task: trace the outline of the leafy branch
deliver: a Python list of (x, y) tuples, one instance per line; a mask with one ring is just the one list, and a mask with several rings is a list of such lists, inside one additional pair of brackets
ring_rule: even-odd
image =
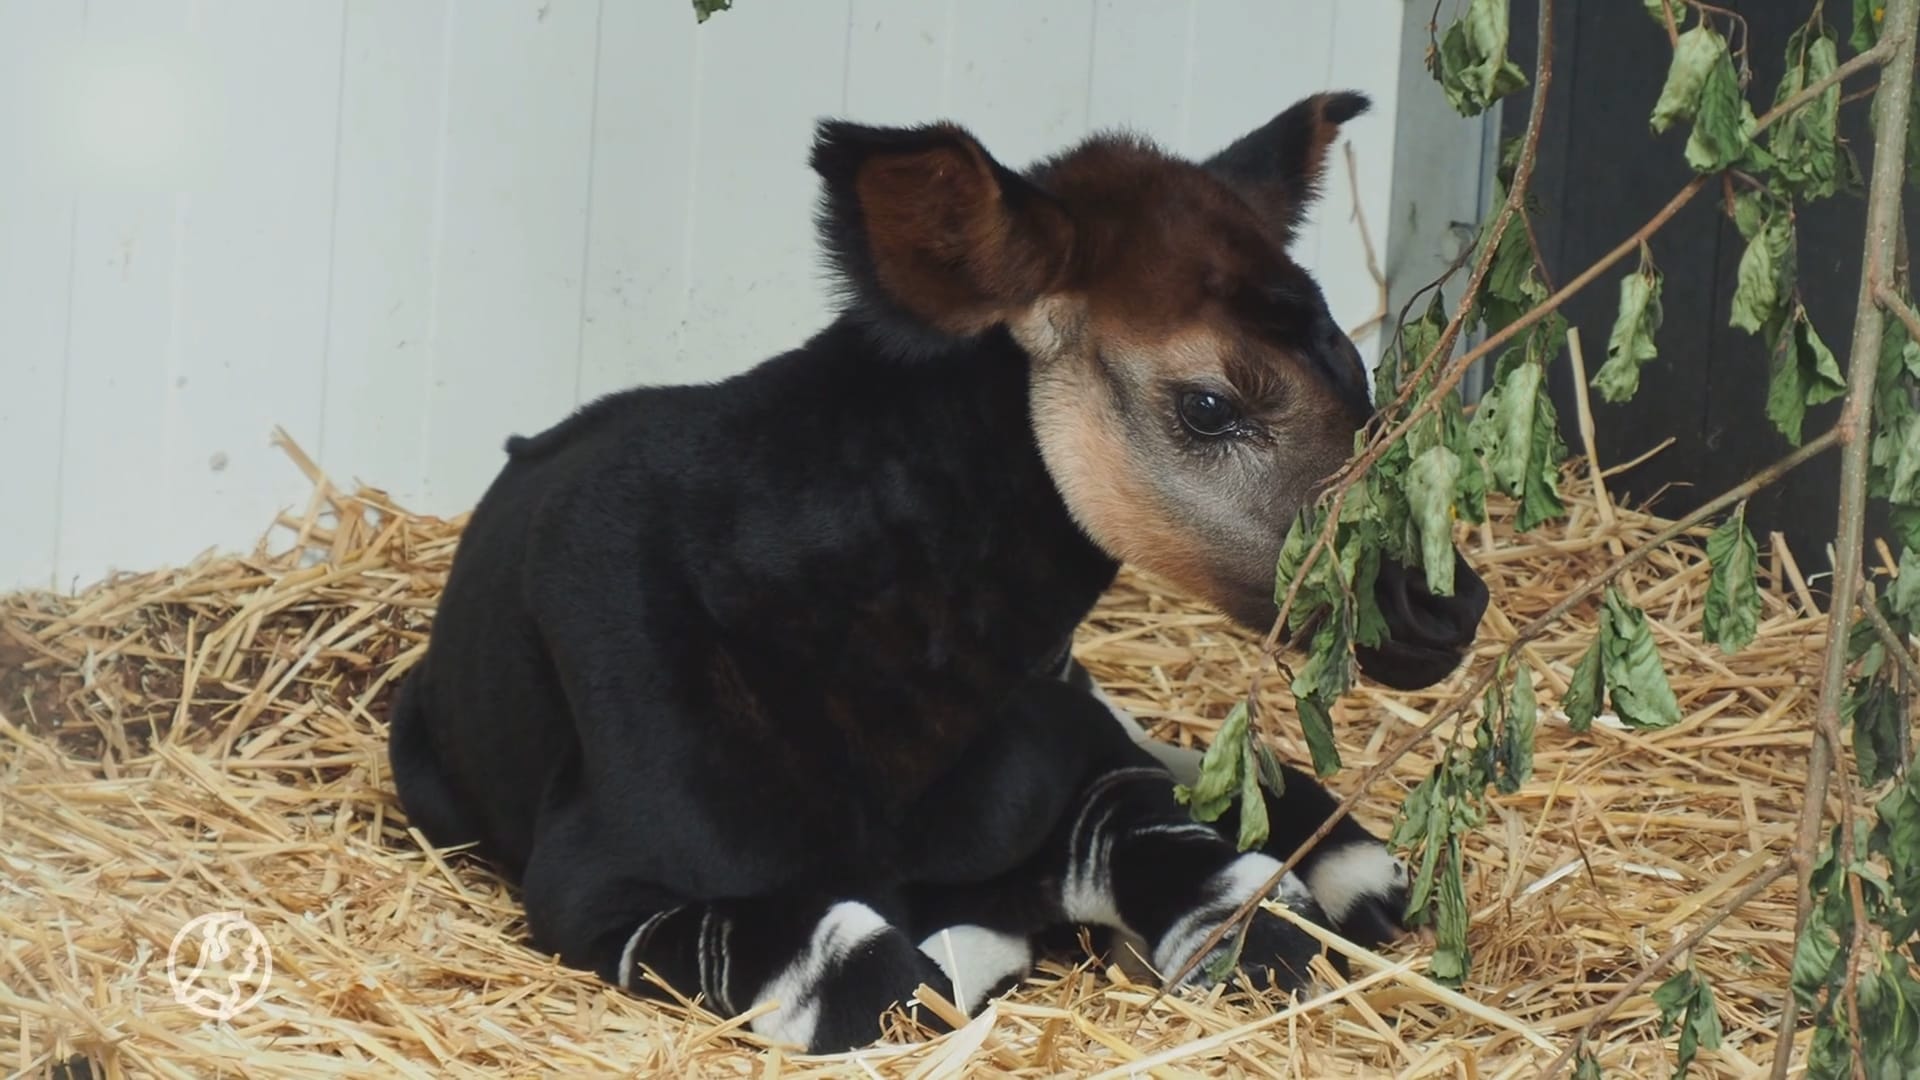
[[(1514, 496), (1522, 532), (1561, 514), (1556, 484), (1560, 447), (1543, 374), (1567, 335), (1556, 309), (1636, 250), (1641, 266), (1621, 281), (1619, 310), (1594, 387), (1610, 401), (1627, 401), (1638, 389), (1640, 368), (1658, 356), (1662, 279), (1648, 241), (1715, 179), (1727, 190), (1729, 212), (1747, 243), (1729, 321), (1769, 343), (1768, 417), (1798, 448), (1624, 556), (1518, 632), (1500, 657), (1415, 733), (1387, 751), (1323, 825), (1284, 864), (1271, 887), (1328, 833), (1369, 784), (1407, 752), (1479, 704), (1469, 746), (1457, 729), (1433, 774), (1406, 800), (1394, 842), (1420, 855), (1409, 917), (1438, 919), (1432, 976), (1455, 982), (1467, 972), (1460, 836), (1478, 825), (1486, 787), (1511, 788), (1529, 769), (1535, 706), (1520, 651), (1571, 610), (1605, 590), (1600, 634), (1578, 667), (1562, 706), (1580, 728), (1607, 698), (1626, 723), (1662, 727), (1681, 719), (1643, 615), (1610, 582), (1656, 549), (1732, 507), (1706, 541), (1711, 572), (1703, 636), (1728, 653), (1744, 648), (1758, 632), (1757, 546), (1745, 522), (1745, 501), (1799, 464), (1839, 444), (1864, 486), (1842, 502), (1842, 525), (1828, 666), (1814, 747), (1816, 776), (1839, 755), (1838, 718), (1853, 719), (1857, 744), (1884, 748), (1864, 769), (1907, 761), (1904, 709), (1912, 688), (1904, 636), (1919, 624), (1920, 548), (1920, 422), (1912, 403), (1920, 382), (1920, 317), (1871, 262), (1845, 375), (1797, 296), (1795, 218), (1798, 204), (1859, 189), (1858, 170), (1836, 129), (1845, 78), (1886, 64), (1874, 97), (1876, 140), (1870, 220), (1885, 218), (1890, 181), (1895, 220), (1911, 68), (1910, 11), (1881, 25), (1855, 12), (1854, 57), (1843, 63), (1818, 10), (1787, 42), (1787, 70), (1768, 110), (1756, 117), (1746, 101), (1745, 27), (1730, 11), (1693, 0), (1647, 0), (1648, 13), (1667, 31), (1674, 58), (1649, 126), (1691, 125), (1685, 156), (1699, 174), (1622, 243), (1557, 290), (1546, 285), (1525, 211), (1550, 68), (1551, 5), (1544, 2), (1527, 135), (1503, 157), (1501, 205), (1484, 230), (1464, 294), (1444, 321), (1437, 296), (1424, 316), (1403, 324), (1379, 367), (1380, 422), (1356, 440), (1356, 452), (1290, 534), (1276, 574), (1278, 616), (1264, 644), (1275, 660), (1282, 638), (1307, 639), (1307, 664), (1290, 680), (1319, 771), (1336, 769), (1329, 704), (1351, 684), (1351, 647), (1380, 632), (1368, 596), (1379, 557), (1425, 566), (1434, 592), (1449, 592), (1452, 517), (1480, 520), (1489, 488)], [(1476, 0), (1429, 54), (1429, 64), (1456, 109), (1469, 116), (1522, 85), (1505, 57), (1505, 5)], [(1867, 610), (1862, 647), (1845, 649), (1862, 549), (1859, 513), (1867, 496), (1889, 499), (1907, 547), (1896, 596)], [(1680, 1068), (1718, 1032), (1711, 990), (1688, 970), (1673, 977), (1657, 996), (1681, 1027)], [(1910, 1000), (1920, 1021), (1920, 995), (1858, 994), (1859, 949), (1838, 950), (1845, 982), (1823, 1008), (1842, 1000), (1850, 1015)], [(1809, 798), (1794, 862), (1783, 861), (1765, 880), (1810, 865), (1825, 801), (1825, 779)], [(1839, 877), (1850, 899), (1854, 938), (1876, 913), (1865, 867), (1851, 864)], [(1457, 388), (1474, 363), (1498, 355), (1492, 389), (1468, 417)], [(1806, 407), (1844, 397), (1841, 423), (1801, 446)], [(1874, 303), (1894, 314), (1886, 333), (1861, 330)], [(1485, 328), (1483, 342), (1454, 356), (1454, 344), (1474, 322)], [(1704, 932), (1765, 886), (1757, 883), (1707, 920)], [(1712, 23), (1732, 19), (1742, 42), (1736, 51)], [(1630, 986), (1635, 991), (1680, 953), (1675, 949)], [(1578, 1039), (1554, 1072), (1584, 1052)], [(1247, 700), (1257, 704), (1262, 678), (1255, 674)], [(1208, 949), (1242, 921), (1222, 925)]]

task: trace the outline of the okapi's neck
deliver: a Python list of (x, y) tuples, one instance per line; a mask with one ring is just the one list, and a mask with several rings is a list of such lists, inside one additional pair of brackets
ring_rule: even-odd
[(943, 684), (949, 697), (1001, 693), (1009, 681), (1032, 675), (1050, 664), (1118, 570), (1074, 521), (1041, 460), (1029, 417), (1029, 358), (1005, 333), (995, 331), (936, 355), (902, 356), (884, 346), (875, 331), (845, 317), (800, 349), (745, 377), (758, 399), (754, 414), (786, 413), (785, 421), (807, 431), (806, 461), (796, 461), (797, 447), (770, 448), (785, 459), (767, 465), (792, 479), (763, 519), (787, 536), (775, 553), (799, 574), (768, 565), (757, 583), (789, 595), (758, 591), (754, 606), (736, 612), (766, 629), (769, 603), (782, 607), (785, 645), (829, 664)]

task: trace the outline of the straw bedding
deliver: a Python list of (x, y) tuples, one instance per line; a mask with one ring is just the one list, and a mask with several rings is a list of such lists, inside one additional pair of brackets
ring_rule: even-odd
[[(384, 713), (392, 680), (418, 658), (461, 523), (408, 514), (377, 490), (339, 491), (289, 445), (316, 488), (305, 514), (284, 516), (255, 553), (109, 580), (70, 597), (24, 592), (0, 600), (0, 1075), (38, 1076), (78, 1055), (100, 1076), (1046, 1076), (1513, 1077), (1535, 1075), (1611, 992), (1787, 847), (1801, 792), (1822, 620), (1797, 568), (1775, 547), (1758, 642), (1731, 659), (1699, 641), (1706, 564), (1696, 546), (1674, 545), (1626, 579), (1662, 641), (1686, 721), (1667, 732), (1569, 731), (1563, 717), (1542, 717), (1533, 781), (1494, 804), (1467, 857), (1475, 969), (1458, 996), (1425, 980), (1422, 943), (1410, 939), (1300, 1006), (1231, 990), (1154, 999), (1150, 987), (1095, 962), (1050, 964), (961, 1033), (930, 1041), (910, 1031), (860, 1054), (811, 1059), (765, 1045), (693, 1007), (646, 1005), (529, 951), (515, 899), (478, 865), (423, 849), (394, 801), (384, 759)], [(1165, 739), (1204, 745), (1254, 669), (1255, 641), (1156, 582), (1127, 573), (1083, 629), (1078, 652), (1109, 691)], [(1496, 525), (1464, 536), (1494, 595), (1479, 662), (1577, 581), (1662, 524), (1652, 515), (1611, 508), (1588, 480), (1573, 480), (1570, 519), (1523, 539)], [(1791, 879), (1777, 883), (1718, 928), (1693, 959), (1718, 988), (1728, 1039), (1694, 1074), (1749, 1077), (1766, 1067), (1792, 939)], [(191, 918), (222, 910), (243, 913), (270, 942), (273, 972), (263, 1000), (223, 1024), (176, 1003), (165, 968), (170, 942)], [(1337, 715), (1348, 770), (1332, 781), (1340, 792), (1464, 679), (1424, 693), (1359, 689)], [(1643, 995), (1601, 1026), (1599, 1051), (1609, 1075), (1664, 1076), (1672, 1057)], [(1528, 650), (1549, 712), (1593, 627), (1588, 610)], [(1358, 816), (1378, 830), (1440, 752), (1445, 730), (1378, 781)], [(1307, 752), (1288, 720), (1278, 748), (1302, 762)], [(1269, 715), (1291, 716), (1276, 679)]]

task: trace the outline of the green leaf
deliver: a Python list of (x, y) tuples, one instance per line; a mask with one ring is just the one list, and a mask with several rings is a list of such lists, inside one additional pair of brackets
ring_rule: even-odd
[(1756, 635), (1761, 603), (1757, 582), (1757, 545), (1744, 520), (1745, 503), (1709, 536), (1705, 549), (1711, 566), (1703, 619), (1705, 637), (1729, 654), (1737, 652), (1751, 642)]
[(1881, 23), (1884, 19), (1886, 8), (1886, 0), (1852, 0), (1853, 25), (1850, 43), (1855, 50), (1864, 52), (1872, 48), (1879, 40)]
[(1246, 702), (1242, 700), (1231, 710), (1202, 758), (1200, 773), (1192, 787), (1176, 786), (1175, 798), (1188, 805), (1191, 816), (1197, 821), (1210, 822), (1218, 820), (1232, 804), (1234, 797), (1242, 790), (1244, 774), (1247, 770), (1247, 755), (1249, 714)]
[(1561, 706), (1568, 716), (1571, 729), (1577, 733), (1584, 733), (1590, 729), (1592, 721), (1598, 714), (1603, 692), (1602, 672), (1601, 668), (1603, 631), (1593, 642), (1577, 664)]
[(1565, 506), (1558, 493), (1558, 463), (1565, 457), (1565, 445), (1559, 434), (1557, 413), (1550, 398), (1543, 393), (1539, 398), (1534, 416), (1530, 453), (1531, 467), (1525, 481), (1516, 525), (1520, 531), (1527, 532), (1549, 520), (1565, 516)]
[(1270, 833), (1267, 803), (1261, 789), (1260, 768), (1243, 768), (1239, 809), (1238, 849), (1244, 852), (1255, 850), (1264, 846)]
[(1876, 439), (1872, 449), (1872, 464), (1886, 475), (1886, 496), (1891, 502), (1907, 506), (1920, 505), (1920, 416), (1909, 415), (1892, 419)]
[(1508, 0), (1471, 0), (1466, 14), (1446, 28), (1436, 52), (1430, 51), (1427, 65), (1439, 81), (1451, 105), (1464, 117), (1476, 116), (1497, 100), (1527, 85), (1525, 73), (1507, 57), (1508, 39)]
[[(1650, 127), (1654, 133), (1663, 133), (1676, 121), (1692, 120), (1699, 110), (1703, 91), (1710, 74), (1721, 57), (1727, 54), (1727, 42), (1713, 29), (1703, 22), (1679, 36), (1675, 44), (1666, 79), (1650, 119)], [(1664, 23), (1664, 19), (1654, 5), (1650, 5), (1654, 17)]]
[(1469, 438), (1488, 476), (1489, 485), (1521, 500), (1518, 526), (1523, 532), (1565, 512), (1557, 491), (1557, 466), (1565, 451), (1552, 402), (1543, 391), (1543, 368), (1537, 363), (1521, 362), (1510, 367), (1482, 400), (1470, 424)]
[(1858, 776), (1864, 785), (1873, 786), (1892, 776), (1901, 764), (1903, 734), (1908, 722), (1901, 707), (1900, 696), (1892, 684), (1891, 667), (1884, 666), (1870, 677), (1851, 681), (1841, 704), (1842, 717), (1851, 719), (1853, 731), (1853, 746)]
[[(1474, 316), (1480, 319), (1487, 334), (1498, 332), (1545, 299), (1548, 293), (1539, 278), (1531, 246), (1527, 238), (1525, 213), (1522, 209), (1508, 224), (1502, 233), (1479, 294), (1475, 299)], [(1478, 250), (1484, 250), (1486, 238), (1499, 216), (1495, 214), (1486, 218)], [(1499, 199), (1504, 200), (1504, 191), (1498, 193)]]
[(1452, 543), (1454, 494), (1461, 467), (1458, 456), (1446, 445), (1435, 445), (1423, 452), (1414, 462), (1406, 477), (1405, 490), (1420, 537), (1422, 564), (1430, 591), (1439, 596), (1452, 596), (1455, 555)]
[(1888, 589), (1887, 595), (1892, 611), (1907, 620), (1920, 622), (1920, 549), (1910, 547), (1902, 551), (1898, 563), (1898, 575)]
[(1658, 654), (1645, 615), (1614, 588), (1607, 589), (1603, 602), (1602, 625), (1602, 667), (1611, 703), (1623, 722), (1641, 728), (1664, 728), (1680, 722), (1681, 713)]
[(1791, 967), (1791, 984), (1793, 992), (1803, 1007), (1811, 1009), (1817, 1001), (1821, 989), (1834, 979), (1835, 969), (1842, 961), (1838, 939), (1832, 930), (1811, 920), (1796, 942)]
[(1518, 790), (1532, 774), (1534, 740), (1537, 723), (1537, 706), (1531, 670), (1522, 663), (1517, 669), (1509, 696), (1500, 747), (1498, 788), (1508, 795)]
[(1759, 153), (1752, 140), (1757, 121), (1741, 90), (1732, 58), (1722, 41), (1717, 55), (1707, 70), (1685, 155), (1688, 162), (1697, 172), (1710, 173), (1725, 169)]
[(1285, 772), (1275, 752), (1265, 742), (1255, 738), (1253, 742), (1254, 756), (1260, 781), (1264, 787), (1276, 797), (1284, 795), (1286, 791), (1286, 777)]
[(1653, 992), (1652, 999), (1659, 1009), (1659, 1030), (1663, 1036), (1678, 1026), (1680, 1034), (1676, 1057), (1675, 1079), (1684, 1078), (1699, 1049), (1716, 1049), (1722, 1044), (1723, 1032), (1713, 992), (1710, 985), (1690, 968), (1679, 971)]
[(1758, 194), (1750, 193), (1737, 197), (1735, 216), (1742, 233), (1749, 241), (1738, 264), (1735, 291), (1732, 301), (1730, 326), (1755, 334), (1774, 322), (1790, 297), (1795, 274), (1795, 239), (1790, 208), (1770, 202)]
[[(1783, 117), (1771, 128), (1768, 145), (1775, 162), (1775, 185), (1806, 200), (1834, 195), (1846, 178), (1836, 131), (1842, 91), (1837, 81), (1813, 100)], [(1811, 25), (1802, 25), (1789, 39), (1786, 52), (1786, 69), (1775, 96), (1776, 107), (1833, 73), (1838, 64), (1836, 43), (1823, 20)]]
[(734, 0), (692, 0), (693, 9), (696, 15), (697, 22), (703, 23), (716, 12), (730, 9)]
[[(1642, 0), (1645, 9), (1652, 20), (1657, 24), (1663, 27), (1667, 26), (1670, 12), (1675, 26), (1685, 17), (1685, 10), (1683, 6), (1677, 10), (1668, 7), (1666, 0)], [(1683, 3), (1683, 0), (1674, 0), (1675, 4)]]
[(1772, 358), (1766, 412), (1779, 430), (1795, 445), (1800, 445), (1806, 407), (1844, 396), (1846, 384), (1835, 357), (1814, 329), (1803, 308), (1796, 306), (1791, 318), (1783, 325), (1775, 340)]
[(1327, 702), (1315, 697), (1296, 697), (1298, 713), (1304, 735), (1309, 745), (1315, 771), (1321, 777), (1330, 776), (1341, 768), (1341, 759), (1333, 734), (1331, 713)]
[(1446, 863), (1440, 868), (1438, 888), (1434, 889), (1433, 958), (1428, 962), (1427, 974), (1443, 986), (1460, 986), (1473, 966), (1473, 958), (1467, 947), (1467, 895), (1464, 860), (1458, 837), (1449, 836), (1446, 840)]
[[(1302, 510), (1296, 517), (1287, 535), (1277, 560), (1275, 583), (1275, 617), (1296, 577), (1301, 577), (1304, 560), (1327, 523), (1327, 515), (1323, 509), (1316, 505)], [(1306, 575), (1288, 618), (1290, 633), (1300, 633), (1322, 612), (1332, 607), (1339, 600), (1340, 590), (1335, 571), (1330, 567), (1333, 561), (1323, 553)]]
[(1619, 310), (1609, 338), (1607, 361), (1596, 374), (1592, 383), (1606, 401), (1617, 403), (1629, 401), (1637, 391), (1640, 368), (1658, 355), (1654, 339), (1664, 317), (1660, 298), (1664, 276), (1644, 259), (1641, 268), (1621, 280)]
[(1600, 1065), (1596, 1059), (1583, 1048), (1576, 1057), (1573, 1073), (1573, 1080), (1604, 1080)]

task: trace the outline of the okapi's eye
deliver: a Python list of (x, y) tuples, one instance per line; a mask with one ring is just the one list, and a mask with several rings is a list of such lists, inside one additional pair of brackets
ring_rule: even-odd
[(1231, 433), (1239, 423), (1239, 416), (1232, 403), (1223, 395), (1208, 390), (1189, 390), (1182, 393), (1178, 402), (1178, 411), (1183, 424), (1195, 434), (1205, 437), (1218, 437)]

